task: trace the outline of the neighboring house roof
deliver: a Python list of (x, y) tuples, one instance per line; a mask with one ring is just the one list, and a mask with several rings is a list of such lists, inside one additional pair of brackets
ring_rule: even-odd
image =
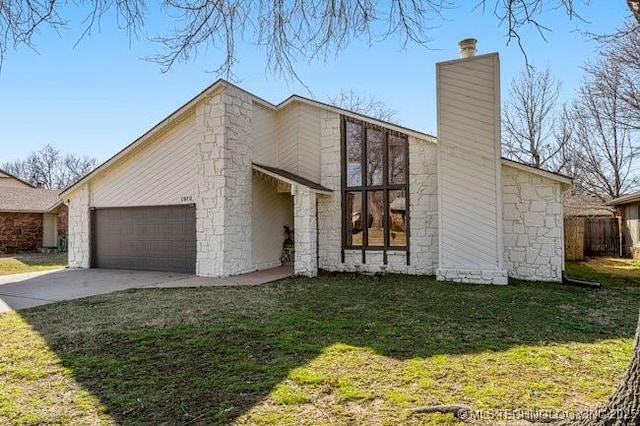
[(7, 178), (15, 180), (25, 185), (26, 187), (35, 188), (33, 185), (27, 182), (8, 172), (3, 169), (0, 169), (0, 179), (5, 179)]
[[(282, 109), (294, 102), (298, 102), (316, 107), (382, 126), (433, 143), (438, 143), (435, 136), (362, 114), (297, 95), (293, 95), (276, 105), (269, 102), (223, 79), (218, 80), (188, 101), (137, 139), (128, 145), (69, 187), (60, 192), (60, 196), (62, 197), (94, 176), (100, 173), (108, 166), (128, 154), (160, 132), (165, 128), (175, 122), (200, 101), (225, 86), (231, 86), (249, 95), (257, 103), (270, 109), (277, 110)], [(560, 181), (569, 185), (573, 184), (571, 178), (546, 171), (504, 159), (503, 164), (518, 168)]]
[(573, 195), (566, 195), (563, 200), (564, 212), (564, 216), (615, 216), (615, 209), (603, 201), (599, 198), (595, 196), (583, 194), (577, 194)]
[(615, 206), (621, 205), (628, 204), (640, 201), (640, 191), (616, 198), (607, 203), (608, 205)]
[(57, 204), (59, 200), (58, 191), (38, 188), (18, 188), (6, 187), (0, 189), (0, 212), (38, 213), (48, 213), (52, 207)]
[(283, 181), (289, 184), (300, 184), (309, 188), (316, 192), (327, 194), (334, 192), (332, 190), (312, 181), (300, 176), (282, 169), (254, 163), (252, 163), (253, 169), (270, 176)]

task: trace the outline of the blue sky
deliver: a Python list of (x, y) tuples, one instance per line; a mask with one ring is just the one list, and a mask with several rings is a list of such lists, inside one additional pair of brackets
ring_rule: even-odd
[[(36, 50), (22, 48), (9, 54), (0, 73), (0, 162), (22, 158), (49, 142), (66, 152), (97, 157), (102, 162), (128, 144), (218, 78), (206, 70), (215, 69), (220, 54), (212, 50), (189, 63), (178, 63), (169, 72), (162, 74), (158, 65), (141, 59), (154, 53), (156, 48), (145, 39), (131, 40), (107, 20), (97, 31), (74, 47), (79, 33), (73, 29), (59, 32), (44, 31), (35, 38)], [(505, 28), (487, 11), (472, 10), (476, 2), (461, 2), (462, 6), (444, 13), (444, 20), (434, 21), (431, 49), (415, 45), (402, 49), (398, 40), (392, 39), (370, 47), (366, 42), (356, 42), (327, 62), (300, 61), (297, 70), (312, 94), (297, 82), (265, 74), (266, 58), (259, 48), (247, 42), (239, 46), (238, 63), (234, 70), (237, 85), (276, 104), (293, 93), (324, 100), (350, 88), (364, 96), (372, 95), (397, 112), (402, 125), (435, 134), (435, 62), (457, 58), (457, 41), (469, 37), (478, 38), (478, 53), (500, 52), (504, 101), (510, 81), (524, 67), (524, 57), (516, 44), (506, 45)], [(561, 10), (544, 14), (543, 23), (553, 29), (544, 40), (534, 31), (523, 31), (529, 62), (539, 66), (549, 64), (554, 75), (563, 82), (563, 96), (569, 100), (582, 80), (581, 64), (595, 55), (597, 46), (579, 32), (605, 33), (613, 31), (628, 14), (624, 0), (593, 2), (579, 10), (585, 21), (569, 21)]]

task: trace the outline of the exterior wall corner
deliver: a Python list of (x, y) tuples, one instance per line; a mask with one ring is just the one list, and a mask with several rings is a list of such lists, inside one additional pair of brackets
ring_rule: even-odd
[(561, 184), (525, 171), (503, 166), (502, 171), (503, 176), (502, 191), (504, 262), (510, 276), (517, 279), (561, 282), (562, 278), (564, 255), (564, 226)]
[(90, 188), (89, 184), (85, 184), (71, 194), (68, 215), (68, 225), (69, 229), (68, 248), (68, 263), (70, 268), (90, 268), (90, 262), (91, 245), (90, 224)]
[(317, 237), (316, 194), (307, 188), (296, 185), (292, 189), (294, 200), (294, 233), (295, 243), (294, 270), (295, 274), (310, 277), (314, 277), (318, 274), (317, 251)]

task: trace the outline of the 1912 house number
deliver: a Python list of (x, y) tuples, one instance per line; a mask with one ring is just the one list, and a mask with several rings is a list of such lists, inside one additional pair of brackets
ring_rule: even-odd
[(193, 197), (190, 195), (188, 196), (182, 196), (181, 198), (181, 202), (191, 202), (193, 201)]

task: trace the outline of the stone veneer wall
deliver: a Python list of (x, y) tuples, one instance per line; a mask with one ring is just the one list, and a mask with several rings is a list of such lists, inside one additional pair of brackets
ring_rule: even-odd
[(197, 259), (196, 274), (202, 276), (225, 276), (252, 271), (251, 240), (251, 201), (252, 179), (250, 145), (252, 110), (252, 100), (248, 94), (232, 86), (226, 86), (224, 91), (211, 95), (198, 106), (196, 112), (196, 124), (199, 128), (200, 134), (196, 150), (199, 157), (196, 204)]
[(502, 180), (504, 261), (510, 277), (527, 280), (561, 281), (563, 266), (563, 209), (561, 184), (550, 179), (507, 166), (502, 166)]
[(90, 232), (89, 209), (89, 189), (88, 184), (84, 184), (68, 197), (72, 200), (69, 205), (68, 218), (69, 223), (68, 258), (69, 267), (76, 268), (88, 268), (90, 265)]
[(323, 110), (320, 129), (321, 135), (320, 139), (321, 151), (321, 175), (320, 184), (334, 191), (331, 195), (317, 195), (317, 201), (318, 231), (319, 261), (318, 268), (335, 272), (341, 270), (341, 247), (342, 243), (341, 230), (342, 223), (341, 198), (341, 139), (340, 118), (338, 114)]
[(316, 194), (308, 188), (301, 186), (294, 186), (293, 190), (294, 204), (294, 235), (295, 243), (294, 262), (295, 274), (313, 277), (317, 275), (318, 270), (316, 250), (317, 243), (316, 202)]
[(410, 156), (409, 160), (410, 210), (410, 242), (411, 264), (407, 271), (412, 274), (434, 274), (438, 264), (438, 222), (437, 147), (434, 143), (409, 137), (409, 150)]
[(383, 265), (383, 251), (367, 251), (366, 256), (366, 263), (362, 263), (362, 250), (349, 250), (345, 252), (345, 264), (341, 259), (342, 238), (341, 183), (341, 158), (340, 115), (327, 111), (323, 113), (321, 129), (321, 184), (334, 191), (331, 195), (318, 195), (319, 268), (331, 271), (364, 271), (377, 272), (383, 270), (396, 273), (421, 274), (434, 274), (437, 262), (437, 168), (435, 144), (409, 136), (410, 242), (410, 266), (406, 261), (406, 251), (387, 251), (387, 265)]
[(36, 250), (42, 246), (43, 230), (43, 215), (40, 213), (0, 213), (0, 253), (14, 253), (22, 251), (31, 251)]

